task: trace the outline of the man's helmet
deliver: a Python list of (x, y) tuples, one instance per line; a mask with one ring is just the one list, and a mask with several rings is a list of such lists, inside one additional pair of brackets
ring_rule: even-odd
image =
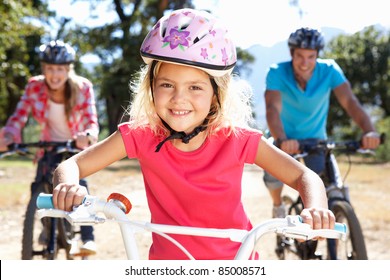
[(213, 76), (221, 76), (232, 72), (237, 60), (236, 49), (232, 41), (228, 35), (226, 28), (220, 25), (217, 19), (207, 12), (190, 9), (180, 9), (167, 16), (162, 17), (155, 25), (145, 38), (140, 49), (141, 55), (145, 63), (148, 64), (155, 60), (191, 66), (201, 69)]
[(75, 60), (75, 50), (68, 44), (58, 40), (54, 41), (52, 41), (47, 44), (44, 44), (40, 46), (39, 51), (39, 57), (40, 61), (45, 62), (51, 64), (69, 64), (74, 62)]
[(324, 47), (324, 38), (321, 32), (315, 29), (307, 28), (301, 28), (290, 34), (288, 41), (288, 45), (290, 49), (300, 48), (305, 49), (322, 50)]

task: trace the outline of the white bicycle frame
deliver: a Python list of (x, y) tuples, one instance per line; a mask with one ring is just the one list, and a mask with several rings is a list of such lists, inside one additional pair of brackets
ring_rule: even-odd
[[(128, 260), (140, 260), (136, 239), (134, 234), (139, 231), (149, 231), (163, 236), (172, 242), (186, 254), (188, 258), (193, 260), (194, 258), (185, 248), (168, 234), (177, 234), (208, 237), (227, 238), (235, 242), (240, 242), (241, 245), (235, 257), (236, 260), (247, 260), (254, 256), (260, 238), (267, 233), (271, 232), (288, 237), (303, 240), (308, 240), (317, 237), (330, 238), (346, 240), (346, 225), (337, 223), (334, 230), (327, 229), (315, 230), (311, 229), (309, 225), (301, 222), (300, 216), (288, 216), (285, 218), (279, 218), (271, 219), (259, 224), (249, 231), (238, 229), (218, 229), (158, 224), (140, 221), (131, 221), (126, 215), (126, 206), (121, 201), (114, 199), (108, 201), (104, 201), (94, 196), (86, 196), (83, 203), (70, 212), (54, 209), (51, 200), (51, 195), (46, 194), (42, 194), (38, 197), (37, 204), (38, 208), (49, 208), (47, 209), (40, 209), (37, 213), (39, 218), (48, 217), (64, 218), (73, 225), (90, 225), (103, 223), (111, 220), (119, 224), (120, 229)], [(104, 213), (104, 217), (98, 215)]]

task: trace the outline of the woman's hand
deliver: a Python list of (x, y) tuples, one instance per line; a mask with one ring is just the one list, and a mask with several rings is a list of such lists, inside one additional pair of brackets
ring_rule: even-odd
[(8, 150), (8, 145), (14, 143), (14, 139), (12, 134), (6, 133), (5, 134), (3, 129), (0, 129), (0, 152), (4, 152)]
[(78, 132), (75, 138), (76, 143), (76, 147), (83, 150), (84, 149), (97, 142), (97, 138), (93, 136), (88, 133), (84, 132)]
[(84, 197), (88, 194), (87, 189), (83, 186), (76, 184), (60, 183), (54, 188), (53, 193), (53, 203), (55, 208), (67, 211), (72, 211), (74, 206), (79, 206), (83, 201)]

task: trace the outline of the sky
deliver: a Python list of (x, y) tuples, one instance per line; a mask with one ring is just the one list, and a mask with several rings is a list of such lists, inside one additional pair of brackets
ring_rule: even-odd
[(390, 13), (387, 7), (387, 1), (375, 0), (299, 0), (301, 9), (290, 5), (291, 0), (240, 0), (236, 1), (210, 0), (197, 0), (196, 2), (199, 8), (208, 7), (212, 2), (216, 7), (213, 11), (219, 18), (226, 19), (225, 23), (235, 39), (237, 45), (245, 49), (255, 44), (260, 44), (264, 46), (271, 46), (281, 41), (285, 41), (293, 30), (306, 26), (320, 29), (324, 27), (334, 27), (342, 29), (347, 33), (351, 34), (358, 31), (369, 25), (380, 24), (386, 27), (390, 27)]
[[(326, 27), (332, 27), (339, 28), (350, 34), (359, 31), (368, 25), (379, 24), (390, 28), (390, 13), (387, 7), (387, 1), (381, 0), (298, 0), (301, 9), (290, 5), (291, 0), (240, 0), (236, 1), (226, 0), (194, 0), (195, 7), (212, 11), (218, 17), (224, 21), (237, 45), (244, 49), (256, 44), (260, 44), (264, 46), (271, 46), (287, 39), (291, 32), (300, 27), (307, 26), (319, 29)], [(88, 8), (88, 1), (77, 2), (75, 7), (70, 5), (71, 0), (49, 0), (51, 8), (56, 9), (59, 15), (75, 18), (77, 22), (92, 25), (112, 21), (116, 16), (115, 12), (108, 13), (106, 7), (100, 6), (91, 12)], [(88, 18), (91, 14), (96, 17), (92, 19)]]

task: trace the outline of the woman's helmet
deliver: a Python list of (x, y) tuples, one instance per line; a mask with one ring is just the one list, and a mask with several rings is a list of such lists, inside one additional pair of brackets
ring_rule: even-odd
[(160, 19), (145, 38), (141, 46), (141, 55), (145, 63), (148, 64), (155, 60), (191, 66), (201, 69), (213, 76), (219, 77), (232, 72), (237, 60), (236, 49), (232, 41), (228, 35), (226, 28), (220, 25), (217, 19), (207, 12), (190, 9), (180, 9), (175, 11), (171, 14)]
[(290, 49), (300, 48), (305, 49), (322, 50), (324, 47), (324, 38), (321, 32), (315, 29), (307, 28), (301, 28), (290, 34), (288, 41), (288, 45)]
[(47, 44), (44, 44), (40, 46), (39, 51), (39, 57), (40, 61), (45, 62), (51, 64), (69, 64), (74, 62), (75, 60), (75, 50), (68, 44), (58, 40), (54, 41), (52, 41)]

